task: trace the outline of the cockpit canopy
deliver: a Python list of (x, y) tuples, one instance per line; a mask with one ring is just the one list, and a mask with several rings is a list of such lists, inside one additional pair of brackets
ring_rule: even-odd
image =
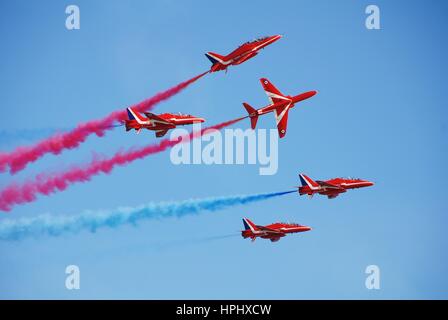
[(266, 39), (270, 37), (268, 36), (262, 36), (264, 37), (260, 37), (254, 40), (253, 41), (253, 42), (265, 40)]
[(192, 117), (192, 115), (188, 114), (184, 114), (180, 112), (178, 112), (177, 115), (187, 117)]
[(362, 180), (359, 178), (349, 177), (345, 177), (347, 178), (343, 178), (341, 179), (350, 180), (354, 180), (358, 181)]
[(302, 227), (302, 225), (296, 223), (286, 222), (279, 222), (277, 223), (281, 224), (297, 227)]
[(270, 37), (268, 36), (264, 36), (262, 37), (261, 37), (254, 39), (250, 41), (248, 41), (242, 44), (241, 46), (244, 45), (253, 43), (265, 40), (266, 39)]

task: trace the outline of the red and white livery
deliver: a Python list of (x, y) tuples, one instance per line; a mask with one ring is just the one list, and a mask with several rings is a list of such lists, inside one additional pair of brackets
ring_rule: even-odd
[(300, 195), (304, 195), (306, 194), (311, 197), (316, 193), (323, 195), (325, 195), (330, 199), (336, 198), (339, 194), (344, 193), (349, 189), (353, 189), (372, 186), (375, 184), (370, 181), (360, 179), (348, 178), (336, 178), (329, 180), (323, 181), (317, 180), (315, 181), (310, 178), (304, 174), (299, 174), (302, 186), (297, 188)]
[(126, 131), (129, 131), (133, 129), (136, 130), (137, 134), (143, 129), (151, 130), (155, 131), (157, 137), (162, 137), (167, 133), (169, 129), (172, 129), (179, 125), (187, 125), (192, 124), (196, 122), (202, 122), (206, 121), (202, 118), (196, 117), (189, 115), (167, 113), (156, 115), (152, 113), (146, 112), (144, 114), (146, 117), (143, 116), (139, 113), (131, 108), (127, 108), (128, 118), (125, 122)]
[(244, 102), (243, 105), (249, 114), (252, 129), (256, 128), (257, 121), (259, 116), (267, 113), (274, 112), (279, 135), (282, 139), (286, 134), (288, 117), (288, 113), (295, 105), (297, 103), (307, 99), (317, 94), (317, 91), (310, 91), (294, 96), (289, 96), (282, 94), (267, 78), (262, 78), (260, 81), (269, 99), (270, 103), (269, 105), (257, 110), (252, 107), (248, 103)]
[(256, 56), (259, 50), (273, 43), (282, 37), (281, 35), (276, 35), (274, 36), (268, 36), (256, 39), (252, 41), (247, 42), (243, 44), (229, 54), (225, 56), (216, 53), (210, 52), (205, 54), (208, 59), (212, 62), (212, 66), (209, 72), (214, 72), (222, 70), (226, 70), (231, 65), (238, 65)]
[(271, 240), (273, 242), (280, 240), (280, 238), (285, 236), (290, 233), (295, 233), (309, 231), (311, 230), (311, 227), (301, 225), (293, 223), (283, 223), (279, 222), (264, 226), (256, 225), (253, 222), (244, 217), (243, 222), (245, 230), (241, 231), (243, 238), (251, 238), (253, 242), (258, 237)]

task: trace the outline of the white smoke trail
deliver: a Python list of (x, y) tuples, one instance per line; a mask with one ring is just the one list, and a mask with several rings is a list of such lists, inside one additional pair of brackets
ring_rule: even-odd
[(207, 211), (212, 212), (237, 205), (241, 205), (264, 200), (291, 193), (296, 191), (281, 192), (249, 195), (242, 195), (188, 200), (177, 202), (148, 203), (148, 204), (135, 207), (124, 207), (115, 209), (108, 211), (87, 211), (78, 215), (70, 216), (55, 216), (47, 214), (29, 218), (11, 219), (7, 219), (0, 222), (0, 240), (20, 240), (29, 237), (37, 237), (45, 235), (54, 236), (58, 236), (68, 233), (76, 233), (86, 230), (93, 232), (100, 228), (106, 227), (115, 228), (127, 224), (135, 224), (141, 220), (174, 217), (197, 214), (203, 211)]

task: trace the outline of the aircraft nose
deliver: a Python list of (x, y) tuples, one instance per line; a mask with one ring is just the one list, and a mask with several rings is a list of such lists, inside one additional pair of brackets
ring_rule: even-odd
[(200, 123), (205, 122), (205, 119), (203, 118), (194, 118), (194, 121), (197, 122), (202, 122)]

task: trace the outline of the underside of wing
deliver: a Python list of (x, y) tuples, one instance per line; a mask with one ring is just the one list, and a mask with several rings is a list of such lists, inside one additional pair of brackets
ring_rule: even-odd
[(156, 131), (156, 137), (157, 137), (159, 138), (164, 136), (168, 131), (169, 130), (160, 130)]
[(290, 98), (287, 97), (278, 90), (268, 79), (264, 78), (263, 77), (260, 81), (272, 105), (273, 104), (280, 102), (290, 101)]
[(288, 114), (290, 106), (290, 104), (286, 105), (288, 106), (276, 108), (274, 112), (276, 120), (279, 137), (282, 138), (286, 135), (288, 118)]

